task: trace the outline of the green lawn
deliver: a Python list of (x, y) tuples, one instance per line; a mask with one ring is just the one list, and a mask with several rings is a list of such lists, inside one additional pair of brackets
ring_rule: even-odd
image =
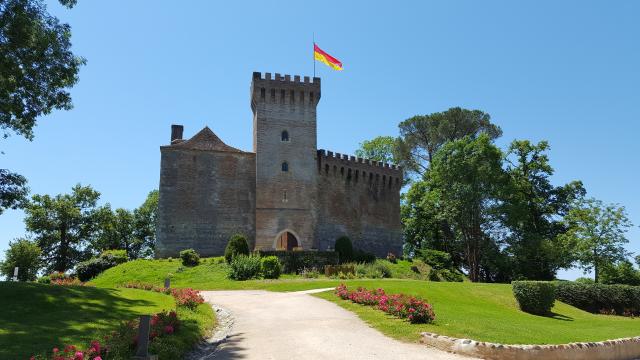
[[(362, 286), (372, 289), (380, 287), (391, 293), (406, 293), (423, 297), (433, 304), (438, 319), (432, 325), (414, 325), (388, 316), (380, 311), (340, 300), (331, 292), (316, 295), (355, 312), (366, 321), (390, 336), (407, 341), (417, 341), (422, 330), (440, 334), (483, 341), (516, 344), (525, 343), (552, 344), (582, 341), (595, 341), (640, 335), (640, 320), (613, 316), (595, 315), (558, 302), (553, 310), (557, 316), (544, 317), (527, 314), (518, 309), (511, 291), (511, 286), (507, 284), (444, 283), (407, 279), (367, 279), (339, 280), (322, 277), (318, 279), (306, 279), (288, 275), (279, 280), (232, 281), (226, 278), (226, 266), (210, 258), (197, 267), (183, 267), (179, 260), (139, 260), (130, 262), (108, 270), (92, 281), (96, 286), (115, 287), (129, 281), (139, 281), (151, 283), (161, 286), (167, 274), (172, 274), (172, 287), (190, 287), (201, 290), (236, 289), (262, 289), (274, 291), (292, 291), (331, 287), (344, 283), (351, 287)], [(393, 270), (406, 272), (409, 266), (401, 261)]]
[(25, 283), (0, 282), (0, 359), (26, 359), (33, 354), (45, 351), (50, 351), (53, 347), (68, 344), (85, 347), (97, 332), (113, 329), (122, 321), (131, 319), (141, 314), (155, 313), (165, 309), (175, 308), (173, 297), (167, 295), (132, 289), (111, 289), (75, 286), (70, 287)]
[(420, 332), (424, 331), (461, 338), (469, 338), (474, 340), (510, 344), (553, 344), (596, 341), (640, 335), (640, 320), (615, 316), (595, 315), (559, 302), (552, 309), (554, 317), (537, 316), (525, 313), (518, 309), (509, 284), (441, 283), (435, 282), (390, 280), (375, 283), (347, 282), (347, 286), (383, 287), (387, 293), (403, 293), (415, 295), (428, 300), (433, 306), (437, 317), (434, 324), (413, 325), (405, 321), (394, 318), (377, 309), (356, 304), (340, 299), (332, 292), (319, 293), (315, 296), (334, 302), (347, 309), (354, 312), (373, 327), (392, 337), (407, 341), (418, 341)]

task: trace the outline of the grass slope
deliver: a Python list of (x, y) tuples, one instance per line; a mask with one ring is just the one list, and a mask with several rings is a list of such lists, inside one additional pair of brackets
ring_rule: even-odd
[(132, 289), (111, 289), (75, 286), (70, 287), (25, 283), (0, 282), (0, 346), (0, 359), (25, 359), (34, 354), (44, 351), (50, 351), (53, 347), (68, 344), (85, 347), (97, 332), (113, 329), (122, 321), (131, 319), (141, 314), (155, 313), (165, 309), (175, 308), (173, 297), (167, 295)]
[[(434, 324), (413, 325), (405, 321), (394, 318), (379, 310), (339, 299), (333, 292), (320, 293), (315, 296), (334, 302), (355, 313), (372, 326), (389, 336), (408, 341), (418, 341), (420, 332), (426, 331), (455, 337), (508, 344), (553, 344), (596, 341), (640, 335), (640, 320), (615, 316), (595, 315), (557, 301), (553, 310), (554, 317), (536, 316), (522, 312), (518, 308), (509, 284), (444, 283), (417, 281), (403, 281), (391, 280), (380, 282), (374, 285), (384, 288), (386, 292), (412, 294), (428, 300), (433, 305), (437, 318)], [(372, 288), (371, 284), (355, 281), (346, 283), (350, 286), (361, 286)]]
[[(227, 265), (221, 262), (221, 258), (207, 258), (202, 261), (200, 265), (193, 267), (182, 266), (180, 259), (172, 259), (152, 260), (142, 259), (128, 262), (107, 270), (90, 282), (94, 285), (100, 287), (117, 287), (131, 281), (138, 281), (162, 286), (166, 277), (171, 274), (171, 287), (189, 287), (200, 290), (245, 289), (265, 289), (275, 291), (294, 291), (337, 286), (342, 280), (329, 279), (323, 276), (317, 279), (307, 279), (292, 275), (284, 275), (278, 280), (261, 280), (235, 281), (227, 279)], [(400, 261), (396, 264), (392, 264), (386, 261), (382, 261), (390, 268), (395, 277), (411, 278), (419, 276), (411, 270), (411, 263), (407, 261)], [(380, 281), (378, 280), (360, 280), (364, 281)]]

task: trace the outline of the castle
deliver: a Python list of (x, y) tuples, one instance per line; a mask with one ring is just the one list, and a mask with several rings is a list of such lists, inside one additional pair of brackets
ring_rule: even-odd
[(403, 176), (402, 169), (397, 166), (318, 149), (316, 110), (321, 94), (321, 79), (265, 73), (254, 72), (250, 90), (253, 115), (253, 152), (246, 152), (225, 144), (207, 126), (190, 139), (183, 139), (183, 125), (171, 125), (171, 144), (160, 147), (161, 157), (156, 257), (177, 256), (180, 250), (192, 248), (205, 256), (222, 255), (230, 235), (241, 233), (246, 235), (252, 248), (256, 250), (332, 250), (337, 238), (347, 235), (354, 247), (383, 257), (390, 253), (401, 254), (403, 240), (400, 219), (400, 192)]

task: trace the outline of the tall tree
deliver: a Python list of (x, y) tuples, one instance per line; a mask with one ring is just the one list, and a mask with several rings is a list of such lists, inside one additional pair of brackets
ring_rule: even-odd
[(119, 208), (112, 210), (109, 204), (99, 208), (96, 214), (97, 222), (97, 231), (90, 244), (90, 250), (95, 256), (105, 250), (120, 249), (126, 251), (129, 258), (134, 259), (152, 256), (155, 248), (156, 219), (158, 199), (158, 191), (154, 190), (149, 193), (144, 203), (138, 208), (131, 211), (123, 208)]
[(140, 240), (141, 246), (140, 251), (137, 257), (149, 257), (153, 256), (155, 248), (157, 215), (159, 194), (158, 190), (152, 190), (147, 196), (143, 204), (138, 208), (134, 210), (135, 232), (135, 237)]
[(397, 159), (407, 170), (412, 171), (420, 175), (424, 174), (438, 149), (448, 142), (468, 136), (474, 138), (481, 134), (486, 134), (490, 140), (502, 136), (502, 130), (490, 121), (490, 115), (479, 110), (469, 110), (456, 107), (443, 112), (415, 116), (399, 123), (400, 135), (396, 148)]
[[(12, 131), (31, 140), (37, 117), (48, 114), (54, 109), (72, 109), (72, 100), (68, 90), (77, 83), (79, 69), (85, 63), (84, 59), (74, 55), (71, 50), (71, 31), (69, 25), (60, 23), (58, 19), (48, 13), (42, 0), (1, 0), (0, 5), (0, 127), (5, 138)], [(62, 0), (63, 5), (72, 6), (76, 1)]]
[(491, 143), (491, 139), (487, 134), (482, 134), (475, 139), (469, 136), (445, 144), (433, 157), (426, 179), (430, 189), (441, 205), (442, 215), (451, 226), (462, 249), (464, 264), (472, 281), (479, 281), (483, 279), (481, 271), (485, 249), (498, 247), (491, 243), (495, 241), (496, 222), (495, 211), (499, 203), (500, 191), (507, 179), (502, 166), (502, 152)]
[(397, 140), (391, 136), (379, 136), (371, 140), (365, 140), (360, 144), (360, 148), (356, 150), (355, 155), (359, 157), (387, 163), (396, 163), (395, 150), (396, 152)]
[(22, 206), (25, 202), (29, 191), (26, 178), (18, 174), (13, 173), (6, 169), (0, 169), (0, 216), (5, 209), (16, 209)]
[(544, 280), (553, 280), (558, 269), (570, 267), (572, 262), (571, 249), (558, 239), (558, 235), (566, 230), (561, 221), (573, 202), (586, 194), (581, 182), (574, 182), (561, 187), (554, 187), (549, 179), (553, 172), (547, 154), (550, 145), (545, 141), (534, 144), (527, 140), (514, 140), (508, 150), (506, 160), (510, 183), (503, 188), (503, 204), (500, 213), (503, 223), (508, 230), (508, 236), (506, 237), (507, 251), (512, 258), (513, 278)]
[(595, 283), (599, 282), (601, 268), (625, 260), (628, 253), (624, 248), (624, 244), (629, 243), (625, 233), (632, 225), (628, 218), (624, 207), (611, 204), (606, 205), (601, 201), (592, 198), (580, 200), (568, 213), (564, 218), (568, 231), (560, 236), (562, 240), (575, 246), (575, 254), (580, 267), (586, 271), (593, 270)]
[(31, 201), (25, 208), (25, 222), (27, 230), (33, 235), (34, 239), (43, 251), (43, 257), (45, 261), (47, 271), (65, 271), (72, 268), (77, 262), (82, 260), (89, 255), (84, 252), (84, 247), (94, 235), (97, 227), (97, 219), (98, 209), (96, 204), (100, 194), (89, 186), (83, 186), (79, 185), (73, 186), (71, 194), (60, 194), (53, 197), (46, 195), (33, 195)]
[[(71, 51), (71, 34), (69, 25), (61, 23), (47, 12), (44, 3), (40, 0), (0, 0), (0, 131), (5, 139), (12, 131), (32, 141), (37, 117), (48, 114), (54, 109), (70, 109), (73, 105), (68, 91), (78, 80), (79, 68), (85, 63), (85, 59), (75, 56)], [(15, 209), (23, 205), (29, 190), (25, 178), (6, 169), (0, 169), (0, 214), (7, 208)], [(62, 4), (70, 8), (75, 5), (76, 0), (59, 0)]]

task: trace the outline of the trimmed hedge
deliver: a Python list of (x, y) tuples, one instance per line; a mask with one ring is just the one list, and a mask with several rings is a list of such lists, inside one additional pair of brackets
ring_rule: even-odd
[(245, 236), (241, 234), (234, 234), (229, 240), (225, 249), (224, 258), (229, 265), (236, 256), (241, 255), (249, 256), (250, 252), (249, 247), (247, 240)]
[(333, 251), (274, 251), (260, 250), (256, 253), (263, 257), (270, 256), (277, 256), (282, 265), (284, 273), (299, 273), (305, 269), (323, 269), (325, 265), (338, 265), (338, 253)]
[(184, 266), (196, 266), (199, 264), (200, 260), (200, 255), (193, 249), (187, 249), (180, 252), (180, 257)]
[(327, 277), (334, 276), (338, 275), (339, 273), (355, 275), (355, 266), (351, 264), (347, 265), (343, 264), (344, 265), (325, 265), (324, 268), (324, 273)]
[(624, 315), (628, 316), (640, 314), (640, 286), (620, 285), (608, 285), (593, 283), (592, 284), (579, 282), (557, 281), (556, 299), (560, 301), (586, 311), (594, 313), (600, 313)]
[(281, 272), (281, 264), (279, 260), (276, 256), (269, 256), (261, 258), (261, 265), (263, 277), (267, 279), (279, 279)]
[(545, 315), (550, 313), (555, 301), (556, 284), (552, 282), (538, 281), (513, 281), (512, 284), (513, 293), (518, 303), (521, 310), (532, 314), (541, 315)]

